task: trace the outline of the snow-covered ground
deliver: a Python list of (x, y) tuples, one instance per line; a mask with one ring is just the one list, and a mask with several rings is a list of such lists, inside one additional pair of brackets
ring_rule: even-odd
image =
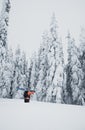
[(64, 105), (49, 103), (45, 103), (32, 101), (29, 103), (24, 103), (24, 102), (21, 98), (21, 100), (0, 99), (0, 130), (85, 130), (85, 108), (84, 106), (80, 106)]

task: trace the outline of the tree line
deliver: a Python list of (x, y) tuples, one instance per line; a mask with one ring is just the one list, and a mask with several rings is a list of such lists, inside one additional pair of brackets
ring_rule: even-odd
[(84, 105), (85, 103), (85, 31), (82, 27), (81, 32), (79, 44), (80, 43), (78, 48), (75, 43), (76, 43), (75, 40), (71, 35), (69, 31), (66, 38), (67, 40), (67, 55), (68, 54), (67, 58), (67, 63), (65, 64), (63, 48), (63, 44), (66, 44), (66, 43), (62, 43), (62, 41), (58, 35), (58, 28), (56, 18), (54, 14), (53, 14), (49, 28), (49, 30), (44, 32), (42, 38), (42, 42), (38, 51), (38, 52), (33, 55), (30, 61), (30, 63), (27, 62), (26, 56), (24, 52), (22, 53), (19, 47), (16, 49), (15, 54), (13, 54), (12, 49), (8, 49), (7, 33), (9, 20), (10, 5), (10, 1), (8, 0), (4, 0), (3, 8), (1, 13), (0, 22), (0, 97), (3, 98), (23, 98), (23, 94), (26, 89), (31, 90), (29, 89), (35, 90), (35, 94), (31, 97), (33, 101), (34, 100), (47, 102), (60, 103), (71, 104)]

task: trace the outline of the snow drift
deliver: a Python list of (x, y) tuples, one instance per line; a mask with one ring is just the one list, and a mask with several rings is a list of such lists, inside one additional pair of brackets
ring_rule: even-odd
[(19, 99), (20, 100), (10, 99), (0, 99), (0, 130), (85, 130), (85, 107), (83, 106), (79, 106), (65, 105), (49, 103), (44, 103), (33, 101), (32, 101), (29, 103), (24, 103), (24, 101)]

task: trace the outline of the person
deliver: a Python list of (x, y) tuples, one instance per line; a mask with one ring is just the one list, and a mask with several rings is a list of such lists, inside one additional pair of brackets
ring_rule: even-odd
[(24, 102), (29, 102), (30, 101), (30, 97), (33, 93), (34, 94), (35, 91), (31, 90), (33, 91), (25, 91), (24, 94)]
[(30, 98), (30, 95), (28, 95), (28, 91), (25, 91), (24, 94), (24, 102), (29, 102)]

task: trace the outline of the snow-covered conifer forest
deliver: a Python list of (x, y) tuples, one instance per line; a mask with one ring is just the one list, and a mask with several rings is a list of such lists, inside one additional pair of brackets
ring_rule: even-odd
[[(31, 97), (31, 100), (56, 103), (68, 104), (85, 105), (85, 29), (81, 27), (80, 38), (79, 43), (80, 43), (78, 47), (77, 48), (75, 40), (71, 35), (69, 31), (67, 34), (66, 41), (63, 43), (58, 33), (58, 27), (55, 14), (52, 16), (49, 28), (49, 30), (41, 33), (43, 33), (42, 38), (42, 43), (40, 43), (40, 48), (39, 46), (38, 52), (34, 52), (30, 60), (30, 62), (28, 62), (25, 54), (26, 53), (21, 51), (20, 47), (17, 47), (15, 53), (13, 53), (12, 49), (9, 49), (9, 44), (7, 39), (8, 35), (9, 17), (9, 15), (11, 7), (10, 0), (3, 0), (3, 6), (0, 17), (0, 98), (23, 98), (24, 89), (25, 90), (35, 90), (35, 94)], [(63, 50), (67, 52), (68, 56), (67, 57), (67, 61), (65, 64), (65, 58)], [(67, 47), (67, 51), (62, 48), (67, 41), (68, 46)]]

